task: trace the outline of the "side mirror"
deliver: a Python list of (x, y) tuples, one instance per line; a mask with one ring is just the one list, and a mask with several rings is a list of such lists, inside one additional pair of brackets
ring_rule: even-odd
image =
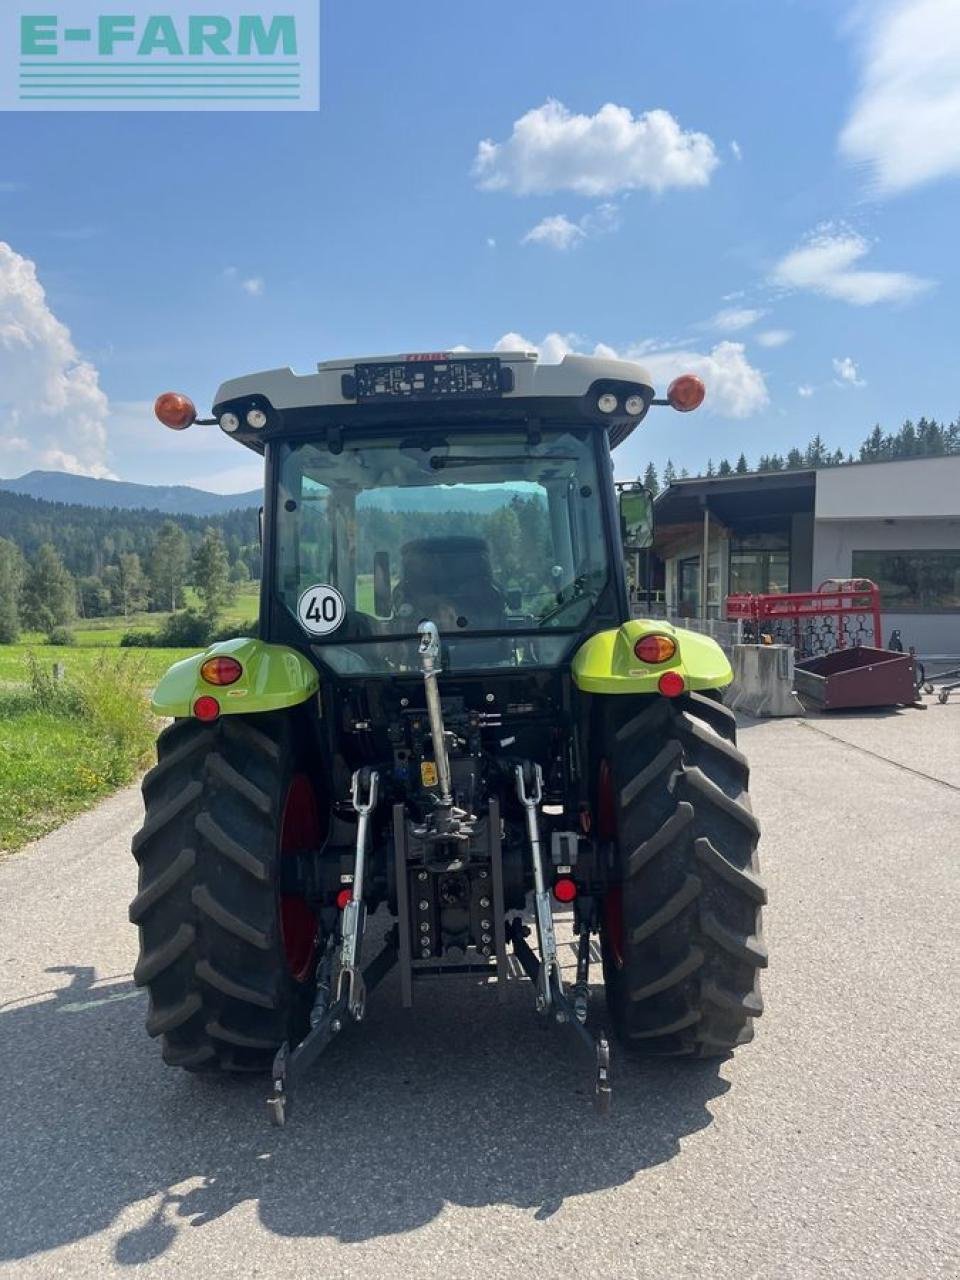
[(384, 551), (376, 551), (373, 558), (373, 583), (374, 613), (379, 618), (391, 618), (393, 611), (389, 552)]
[(624, 548), (631, 551), (640, 550), (651, 546), (653, 542), (653, 498), (648, 490), (642, 488), (622, 489), (619, 498), (621, 533)]

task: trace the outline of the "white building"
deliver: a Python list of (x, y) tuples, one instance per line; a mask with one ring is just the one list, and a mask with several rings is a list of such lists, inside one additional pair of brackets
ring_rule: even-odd
[(960, 656), (960, 456), (956, 456), (676, 481), (657, 498), (655, 548), (664, 563), (664, 592), (669, 615), (723, 618), (725, 599), (729, 594), (810, 591), (829, 578), (869, 578), (880, 586), (883, 603), (883, 641), (886, 645), (894, 628), (923, 656)]

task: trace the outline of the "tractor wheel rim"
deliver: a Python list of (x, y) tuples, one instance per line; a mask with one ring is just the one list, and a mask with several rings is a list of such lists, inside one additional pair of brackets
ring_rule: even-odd
[[(279, 897), (279, 917), (283, 949), (288, 969), (296, 981), (303, 982), (311, 976), (316, 949), (317, 919), (302, 897), (281, 893)], [(307, 848), (318, 848), (320, 827), (315, 790), (305, 774), (297, 774), (291, 779), (284, 804), (280, 835), (280, 857), (293, 856)]]

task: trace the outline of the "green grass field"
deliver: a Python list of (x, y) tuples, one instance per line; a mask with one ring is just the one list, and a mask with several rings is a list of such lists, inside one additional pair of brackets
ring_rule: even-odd
[[(194, 651), (169, 649), (123, 650), (106, 646), (84, 648), (21, 644), (0, 647), (0, 856), (42, 835), (131, 780), (151, 761), (154, 738), (160, 726), (148, 710), (149, 691), (170, 664)], [(63, 665), (63, 679), (53, 680), (54, 665)]]
[[(97, 666), (103, 659), (105, 652), (115, 656), (121, 652), (110, 642), (96, 646), (70, 647), (45, 645), (42, 641), (0, 646), (0, 689), (15, 687), (21, 691), (29, 687), (29, 671), (27, 655), (33, 653), (44, 668), (51, 669), (56, 664), (62, 664), (67, 679), (82, 679), (84, 674)], [(171, 664), (197, 651), (197, 649), (145, 649), (123, 651), (131, 654), (135, 653), (148, 684), (155, 683)]]
[[(150, 689), (171, 664), (197, 650), (186, 649), (118, 649), (118, 639), (127, 626), (114, 624), (97, 629), (98, 642), (69, 647), (52, 646), (39, 642), (0, 646), (0, 857), (49, 831), (135, 777), (139, 769), (150, 763), (153, 742), (159, 727), (147, 708)], [(51, 674), (56, 663), (63, 666), (63, 682), (55, 684)]]
[[(78, 647), (116, 646), (125, 631), (157, 631), (170, 616), (169, 612), (137, 612), (129, 614), (126, 618), (113, 616), (89, 619), (78, 619), (73, 629)], [(238, 635), (249, 629), (258, 616), (259, 583), (251, 581), (237, 586), (234, 600), (222, 610), (218, 625), (223, 628), (234, 627)], [(187, 588), (184, 605), (199, 609), (200, 602), (192, 588)], [(37, 637), (37, 642), (42, 644), (42, 637)]]
[[(121, 637), (128, 630), (157, 630), (170, 615), (163, 613), (139, 613), (128, 616), (78, 620), (74, 628), (75, 646), (49, 646), (42, 635), (28, 635), (17, 645), (0, 645), (0, 856), (42, 835), (131, 780), (152, 758), (153, 742), (160, 726), (148, 711), (149, 692), (169, 666), (197, 649), (119, 648)], [(243, 635), (257, 615), (259, 583), (239, 586), (233, 603), (224, 610), (217, 625)], [(184, 603), (196, 607), (199, 602), (190, 590)], [(54, 680), (53, 667), (62, 667), (62, 679)]]

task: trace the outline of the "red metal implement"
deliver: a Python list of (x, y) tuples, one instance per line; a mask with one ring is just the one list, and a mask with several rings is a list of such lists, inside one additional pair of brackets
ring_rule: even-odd
[(816, 592), (729, 596), (726, 601), (726, 617), (732, 620), (742, 619), (756, 643), (769, 634), (775, 642), (791, 644), (801, 656), (813, 656), (859, 645), (882, 646), (879, 588), (872, 581), (864, 579), (832, 579), (824, 581)]

